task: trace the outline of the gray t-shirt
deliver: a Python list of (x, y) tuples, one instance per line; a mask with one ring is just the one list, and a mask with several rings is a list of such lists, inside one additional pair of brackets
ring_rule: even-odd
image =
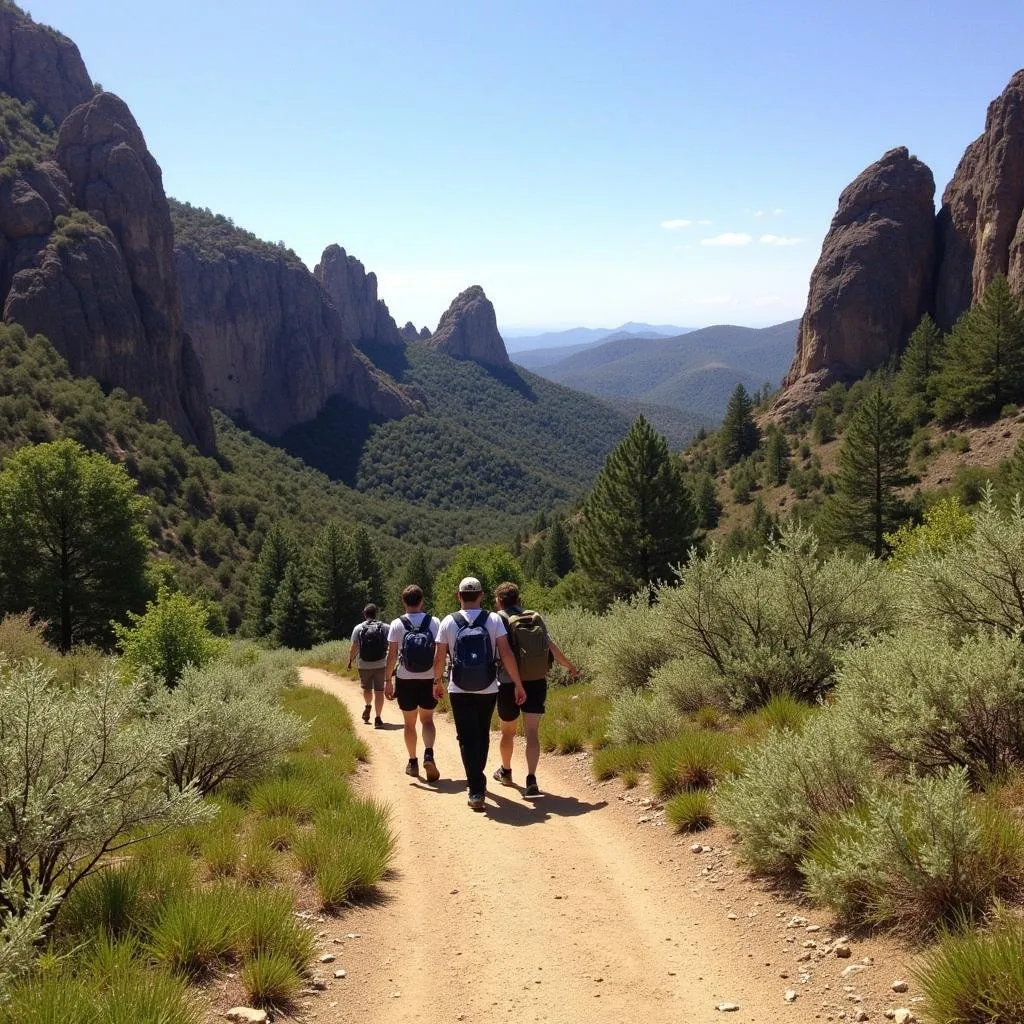
[(364, 660), (361, 656), (361, 639), (362, 633), (366, 626), (369, 625), (369, 621), (364, 621), (356, 626), (353, 630), (351, 636), (351, 642), (353, 646), (360, 643), (360, 653), (357, 657), (356, 662), (357, 668), (362, 669), (374, 669), (386, 667), (386, 656), (378, 660), (368, 661)]
[[(453, 655), (455, 642), (459, 630), (453, 614), (449, 614), (442, 620), (437, 638), (437, 642), (447, 644), (449, 657)], [(488, 611), (486, 625), (496, 660), (498, 656), (498, 640), (508, 634), (500, 616)], [(498, 693), (498, 682), (496, 674), (490, 685), (483, 690), (465, 691), (449, 680), (448, 693)], [(475, 623), (481, 609), (472, 609), (462, 612), (471, 623)]]

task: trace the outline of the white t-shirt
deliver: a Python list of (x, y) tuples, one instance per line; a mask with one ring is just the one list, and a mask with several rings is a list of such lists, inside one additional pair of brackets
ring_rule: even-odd
[(386, 654), (384, 659), (370, 661), (364, 660), (361, 655), (361, 638), (362, 632), (369, 622), (378, 620), (366, 620), (355, 627), (351, 635), (351, 644), (354, 645), (360, 644), (360, 652), (357, 656), (356, 663), (358, 669), (371, 669), (384, 668), (386, 665)]
[[(407, 631), (400, 617), (392, 621), (389, 628), (388, 639), (389, 643), (397, 642), (400, 655), (402, 642)], [(398, 674), (399, 678), (414, 679), (426, 679), (430, 680), (434, 679), (433, 666), (425, 671), (411, 671), (399, 662)], [(419, 628), (426, 616), (425, 612), (420, 612), (405, 613), (413, 626)], [(431, 617), (429, 629), (432, 636), (436, 642), (440, 627), (437, 617)]]
[[(449, 614), (441, 622), (436, 642), (447, 644), (449, 657), (453, 656), (455, 643), (459, 630), (453, 614)], [(498, 639), (507, 635), (507, 631), (500, 617), (494, 613), (487, 612), (486, 626), (495, 656), (498, 660)], [(489, 686), (482, 690), (464, 691), (453, 682), (449, 680), (448, 693), (498, 693), (498, 682), (496, 674)], [(475, 622), (480, 613), (480, 609), (471, 609), (462, 611), (471, 624)]]

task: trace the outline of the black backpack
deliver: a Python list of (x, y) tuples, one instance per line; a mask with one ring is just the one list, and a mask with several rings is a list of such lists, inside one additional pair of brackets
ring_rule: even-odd
[(386, 658), (388, 647), (388, 627), (382, 622), (378, 620), (370, 620), (363, 626), (359, 640), (359, 658), (365, 661), (378, 661)]
[(464, 612), (456, 613), (453, 618), (458, 630), (452, 654), (452, 680), (461, 690), (478, 691), (486, 689), (494, 680), (494, 653), (490, 635), (487, 629), (488, 611), (481, 609), (472, 623)]
[(431, 616), (426, 612), (419, 626), (414, 626), (408, 615), (401, 616), (400, 620), (406, 631), (403, 637), (401, 647), (401, 664), (411, 672), (427, 672), (433, 669), (435, 650), (435, 642), (431, 630)]

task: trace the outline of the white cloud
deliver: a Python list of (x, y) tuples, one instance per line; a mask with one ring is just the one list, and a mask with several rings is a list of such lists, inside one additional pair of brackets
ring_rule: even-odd
[(802, 238), (783, 236), (772, 234), (762, 234), (759, 240), (761, 244), (779, 246), (791, 246), (800, 244), (804, 241)]
[(669, 219), (661, 222), (661, 228), (665, 230), (677, 230), (691, 226), (694, 221), (687, 219)]
[(695, 222), (700, 226), (710, 226), (713, 222), (709, 219), (702, 219)]
[(772, 211), (773, 215), (778, 216), (782, 215), (785, 211), (781, 208), (776, 208)]
[(759, 209), (753, 213), (753, 216), (758, 219), (762, 219), (765, 215), (765, 211)]
[(749, 245), (753, 240), (751, 235), (744, 233), (727, 232), (710, 238), (701, 239), (701, 246), (720, 247), (740, 247)]

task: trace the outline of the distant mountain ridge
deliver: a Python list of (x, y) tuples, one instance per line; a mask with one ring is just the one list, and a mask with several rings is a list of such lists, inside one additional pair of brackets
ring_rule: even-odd
[(636, 322), (628, 322), (614, 328), (593, 328), (579, 327), (558, 331), (552, 331), (526, 335), (519, 335), (513, 332), (502, 331), (509, 354), (533, 350), (599, 343), (615, 336), (626, 335), (666, 337), (677, 336), (690, 332), (692, 328), (669, 325), (654, 325)]

